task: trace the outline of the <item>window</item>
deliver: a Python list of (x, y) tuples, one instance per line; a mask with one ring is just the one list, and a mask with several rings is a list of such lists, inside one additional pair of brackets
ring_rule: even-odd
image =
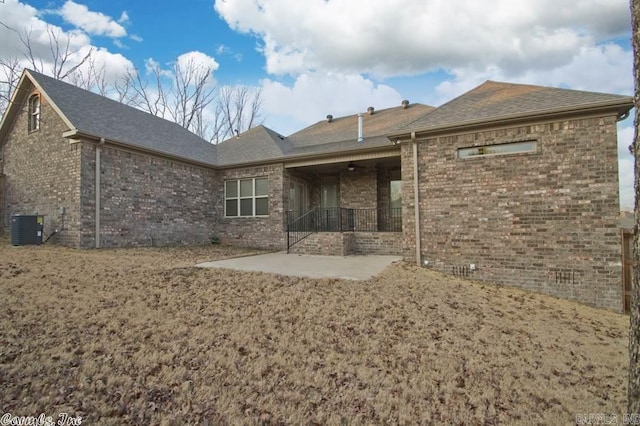
[(397, 211), (402, 208), (402, 180), (391, 180), (390, 183), (390, 207), (393, 211)]
[(390, 207), (393, 212), (393, 209), (402, 209), (402, 189), (401, 170), (390, 170), (390, 180), (389, 184), (390, 194)]
[(34, 94), (29, 98), (28, 105), (28, 132), (36, 131), (39, 129), (40, 121), (40, 95)]
[(225, 217), (241, 217), (264, 216), (268, 216), (268, 179), (265, 177), (261, 178), (254, 178), (226, 181), (225, 184)]
[(402, 231), (402, 183), (400, 170), (393, 170), (391, 173), (389, 185), (390, 201), (390, 209), (388, 223), (386, 230), (393, 231)]
[(531, 153), (536, 152), (537, 146), (537, 141), (525, 141), (523, 142), (518, 142), (495, 145), (481, 146), (465, 148), (458, 148), (458, 158), (460, 159), (481, 157), (490, 156), (510, 154)]

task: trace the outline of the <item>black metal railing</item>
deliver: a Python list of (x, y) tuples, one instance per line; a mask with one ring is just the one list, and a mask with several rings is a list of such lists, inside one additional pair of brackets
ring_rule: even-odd
[(292, 246), (315, 232), (398, 232), (402, 230), (402, 208), (384, 209), (365, 209), (337, 208), (314, 208), (305, 212), (293, 211), (287, 211), (287, 251)]
[(319, 209), (315, 208), (305, 212), (293, 211), (287, 211), (287, 222), (286, 226), (287, 234), (287, 254), (289, 251), (290, 247), (299, 242), (313, 233), (317, 232), (315, 223), (317, 211)]

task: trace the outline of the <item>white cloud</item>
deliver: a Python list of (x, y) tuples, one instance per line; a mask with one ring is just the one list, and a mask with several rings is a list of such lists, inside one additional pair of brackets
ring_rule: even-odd
[(450, 73), (452, 77), (438, 84), (429, 100), (434, 105), (439, 105), (469, 90), (487, 80), (505, 81), (516, 83), (531, 84), (603, 92), (607, 93), (632, 94), (633, 90), (632, 70), (633, 64), (632, 52), (623, 50), (620, 46), (612, 43), (608, 43), (600, 46), (593, 46), (580, 49), (569, 63), (559, 67), (546, 69), (533, 69), (524, 71), (516, 76), (507, 74), (504, 69), (496, 66), (488, 66), (484, 69), (480, 70), (463, 67), (451, 69)]
[(513, 75), (529, 70), (556, 68), (570, 64), (582, 51), (629, 30), (628, 2), (624, 0), (584, 0), (577, 3), (573, 0), (530, 0), (526, 2), (515, 2), (511, 0), (495, 0), (490, 7), (486, 3), (475, 0), (395, 0), (315, 0), (300, 2), (285, 0), (215, 0), (215, 9), (234, 30), (253, 34), (261, 40), (267, 71), (274, 74), (297, 74), (312, 70), (358, 73), (371, 73), (382, 76), (423, 73), (439, 69), (469, 68), (481, 69), (494, 65)]
[(634, 178), (634, 157), (629, 151), (628, 147), (632, 144), (634, 135), (634, 130), (631, 123), (627, 123), (625, 128), (623, 124), (619, 125), (618, 132), (618, 147), (619, 169), (620, 204), (621, 210), (626, 210), (633, 211), (635, 201)]
[(135, 34), (132, 34), (128, 37), (132, 40), (138, 42), (142, 42), (143, 40), (144, 39), (140, 36)]
[(230, 47), (223, 44), (219, 44), (216, 48), (216, 54), (220, 56), (225, 55), (229, 55), (233, 57), (237, 62), (241, 62), (243, 58), (243, 54), (242, 53), (234, 52)]
[(227, 46), (223, 44), (219, 44), (216, 48), (216, 54), (219, 55), (225, 54), (227, 53), (231, 53), (231, 49)]
[(373, 106), (377, 109), (399, 105), (402, 99), (401, 95), (392, 87), (382, 84), (377, 85), (372, 81), (356, 74), (331, 74), (308, 73), (298, 76), (293, 85), (289, 87), (282, 83), (267, 78), (261, 82), (264, 113), (269, 117), (269, 123), (280, 132), (288, 134), (314, 122), (322, 120), (329, 114), (336, 116), (351, 114), (358, 111), (366, 111), (368, 106)]
[(172, 79), (173, 75), (172, 71), (167, 69), (163, 69), (159, 62), (152, 58), (148, 58), (144, 60), (145, 70), (147, 75), (153, 74), (159, 72), (160, 76)]
[(130, 18), (127, 12), (125, 11), (124, 10), (121, 14), (121, 15), (117, 22), (121, 24), (125, 24), (130, 22)]
[[(124, 27), (117, 22), (111, 17), (99, 12), (90, 11), (87, 6), (76, 3), (71, 0), (67, 0), (63, 5), (59, 12), (65, 21), (81, 29), (89, 34), (117, 38), (126, 36), (127, 33)], [(129, 18), (125, 11), (121, 19), (124, 17)]]
[(218, 69), (219, 65), (216, 60), (212, 57), (199, 51), (191, 51), (180, 55), (177, 59), (177, 63), (180, 68), (184, 70), (193, 65), (202, 70), (209, 70), (212, 72)]
[[(68, 40), (71, 54), (63, 73), (83, 59), (91, 49), (92, 65), (98, 70), (104, 70), (105, 81), (110, 84), (123, 74), (127, 68), (132, 68), (133, 64), (122, 55), (111, 53), (106, 49), (92, 45), (89, 36), (81, 30), (65, 31), (57, 26), (49, 24), (42, 19), (37, 9), (16, 0), (6, 0), (5, 4), (0, 4), (0, 13), (4, 24), (12, 29), (0, 25), (0, 57), (7, 58), (18, 58), (22, 67), (39, 70), (38, 71), (51, 75), (54, 61), (51, 50), (52, 37), (58, 38), (61, 46), (65, 46)], [(29, 38), (35, 61), (35, 66), (25, 56), (25, 49), (20, 40), (20, 36)], [(88, 62), (77, 71), (86, 73), (88, 69)]]

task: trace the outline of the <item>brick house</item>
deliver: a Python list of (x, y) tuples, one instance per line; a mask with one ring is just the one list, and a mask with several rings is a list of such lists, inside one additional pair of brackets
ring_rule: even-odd
[(81, 248), (207, 243), (214, 236), (233, 244), (299, 252), (342, 255), (363, 253), (400, 254), (407, 260), (448, 273), (526, 288), (616, 310), (622, 307), (616, 123), (634, 105), (631, 97), (489, 81), (438, 108), (404, 102), (398, 107), (337, 118), (331, 117), (285, 137), (261, 125), (218, 145), (212, 145), (175, 124), (32, 71), (25, 71), (0, 126), (0, 227), (7, 231), (12, 214), (44, 214), (46, 233), (54, 243)]

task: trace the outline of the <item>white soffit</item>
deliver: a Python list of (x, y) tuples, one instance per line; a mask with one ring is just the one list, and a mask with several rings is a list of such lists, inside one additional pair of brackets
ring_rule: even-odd
[(373, 159), (392, 157), (399, 157), (401, 153), (397, 150), (390, 151), (345, 155), (326, 158), (319, 158), (285, 162), (284, 167), (290, 168), (326, 164)]

